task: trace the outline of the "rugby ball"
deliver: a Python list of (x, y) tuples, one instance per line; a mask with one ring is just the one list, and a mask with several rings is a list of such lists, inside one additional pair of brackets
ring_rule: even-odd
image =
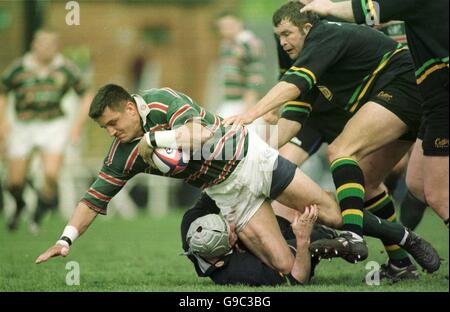
[(153, 152), (152, 159), (158, 170), (165, 174), (172, 175), (178, 174), (187, 168), (188, 162), (184, 160), (182, 150), (178, 150), (169, 148), (156, 148)]

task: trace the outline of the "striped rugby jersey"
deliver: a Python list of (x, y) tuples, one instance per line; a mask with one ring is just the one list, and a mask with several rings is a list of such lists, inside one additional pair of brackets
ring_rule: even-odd
[(373, 23), (373, 21), (386, 22), (390, 20), (400, 20), (405, 21), (405, 25), (407, 38), (416, 69), (416, 80), (425, 99), (435, 95), (438, 88), (444, 87), (448, 93), (449, 73), (449, 1), (447, 0), (371, 0), (352, 0), (353, 12), (357, 23)]
[(263, 72), (264, 66), (262, 62), (263, 52), (262, 43), (249, 31), (242, 31), (233, 42), (223, 42), (221, 46), (221, 67), (225, 88), (225, 100), (242, 100), (245, 92), (248, 90), (257, 90), (264, 82)]
[[(246, 155), (248, 147), (248, 133), (245, 127), (235, 131), (230, 127), (225, 128), (221, 124), (222, 119), (218, 116), (207, 111), (195, 103), (191, 98), (184, 94), (167, 88), (149, 90), (140, 95), (133, 95), (142, 120), (142, 126), (146, 132), (164, 131), (182, 126), (188, 122), (198, 122), (207, 127), (214, 133), (214, 137), (203, 145), (202, 150), (190, 155), (190, 160), (186, 169), (174, 175), (165, 175), (173, 178), (182, 179), (193, 186), (203, 189), (219, 184), (226, 180), (240, 162)], [(148, 173), (162, 175), (159, 171), (151, 170), (138, 153), (139, 138), (130, 143), (121, 143), (116, 139), (112, 144), (108, 153), (104, 160), (103, 166), (95, 181), (83, 197), (82, 202), (92, 209), (102, 214), (106, 214), (107, 204), (121, 189), (127, 181), (139, 173)]]
[(30, 53), (26, 55), (14, 63), (5, 71), (0, 79), (0, 93), (6, 93), (12, 91), (15, 97), (15, 111), (18, 120), (26, 121), (33, 120), (50, 120), (64, 115), (61, 106), (61, 99), (70, 89), (74, 89), (78, 95), (82, 95), (86, 92), (87, 88), (82, 78), (79, 69), (72, 63), (67, 60), (61, 55), (57, 55), (45, 71), (41, 71), (37, 69), (37, 65), (33, 60)]
[[(283, 74), (280, 80), (295, 84), (301, 92), (300, 98), (285, 105), (282, 114), (291, 116), (291, 118), (301, 122), (308, 118), (313, 108), (317, 96), (321, 94), (332, 103), (353, 114), (373, 95), (371, 91), (380, 89), (388, 84), (399, 75), (409, 72), (413, 75), (414, 71), (412, 60), (408, 51), (399, 44), (382, 33), (365, 26), (346, 23), (331, 22), (324, 20), (315, 23), (306, 38), (303, 49), (298, 57)], [(281, 64), (286, 67), (286, 57)]]

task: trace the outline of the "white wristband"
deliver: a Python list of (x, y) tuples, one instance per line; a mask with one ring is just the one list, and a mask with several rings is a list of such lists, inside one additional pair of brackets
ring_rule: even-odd
[[(70, 243), (63, 239), (58, 240), (57, 243), (60, 243), (60, 241), (63, 241), (67, 243), (68, 245), (73, 244), (74, 241), (78, 238), (79, 234), (77, 228), (71, 225), (67, 225), (64, 230), (61, 236), (61, 238), (65, 237), (69, 239), (71, 243)], [(64, 245), (66, 244), (61, 243)]]
[(169, 130), (167, 131), (156, 131), (155, 134), (155, 140), (157, 143), (157, 147), (162, 147), (175, 149), (179, 148), (176, 139), (176, 130)]
[(156, 147), (169, 148), (176, 149), (179, 147), (176, 140), (176, 130), (169, 130), (165, 131), (157, 131), (153, 133), (147, 132), (144, 136), (146, 141), (149, 146), (154, 148)]
[(70, 247), (69, 243), (67, 241), (63, 240), (62, 241), (61, 239), (57, 241), (56, 244), (59, 245), (66, 247)]

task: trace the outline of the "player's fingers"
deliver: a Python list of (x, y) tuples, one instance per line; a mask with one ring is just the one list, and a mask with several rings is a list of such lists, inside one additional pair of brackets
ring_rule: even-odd
[(67, 247), (63, 247), (60, 252), (61, 256), (66, 257), (69, 253), (69, 248)]
[(42, 254), (36, 259), (35, 263), (37, 264), (47, 261), (51, 256), (51, 255), (50, 251), (46, 251), (46, 252)]
[(303, 213), (301, 217), (305, 220), (308, 219), (310, 212), (310, 207), (308, 206), (306, 206)]
[(313, 205), (315, 206), (314, 209), (314, 220), (315, 222), (318, 218), (319, 214), (319, 207), (317, 205)]
[(225, 127), (227, 127), (235, 122), (237, 116), (233, 116), (226, 118), (222, 121), (222, 125)]
[(238, 117), (236, 117), (233, 122), (233, 123), (229, 125), (233, 126), (231, 127), (231, 131), (237, 131), (238, 127), (239, 128), (241, 121), (242, 120)]
[(304, 6), (300, 11), (300, 13), (305, 13), (311, 11), (311, 5), (307, 4), (309, 5)]
[(309, 217), (311, 221), (311, 222), (315, 222), (317, 214), (317, 205), (311, 205), (310, 209), (310, 213)]
[(313, 205), (311, 205), (310, 208), (310, 215), (311, 219), (313, 219), (317, 213), (317, 205), (315, 204)]

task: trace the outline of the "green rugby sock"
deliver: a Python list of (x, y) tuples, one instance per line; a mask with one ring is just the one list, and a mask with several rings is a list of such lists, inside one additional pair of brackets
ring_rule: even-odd
[(342, 229), (346, 231), (350, 231), (363, 237), (363, 218), (364, 196), (365, 192), (364, 185), (364, 176), (362, 171), (357, 162), (350, 158), (339, 158), (332, 163), (330, 168), (336, 188), (336, 195), (340, 206), (343, 219), (343, 225)]
[[(391, 196), (385, 192), (383, 192), (365, 203), (365, 211), (368, 211), (372, 213), (376, 216), (380, 218), (396, 224), (398, 223), (396, 217), (396, 211)], [(405, 251), (398, 245), (384, 242), (384, 246), (389, 258), (391, 263), (398, 267), (404, 267), (412, 264), (407, 252)]]
[(385, 245), (391, 245), (400, 244), (405, 241), (407, 236), (407, 232), (405, 228), (401, 225), (397, 223), (392, 223), (377, 217), (369, 211), (364, 211), (364, 235), (365, 235), (380, 239)]

